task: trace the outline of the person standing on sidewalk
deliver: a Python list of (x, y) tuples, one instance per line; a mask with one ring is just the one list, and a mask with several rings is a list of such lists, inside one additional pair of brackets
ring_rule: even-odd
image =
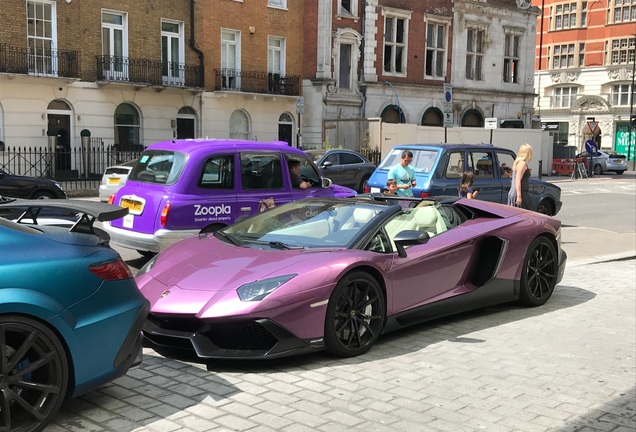
[(524, 208), (525, 209), (532, 210), (532, 200), (529, 194), (529, 179), (531, 175), (531, 170), (528, 166), (528, 164), (532, 159), (532, 154), (533, 154), (531, 145), (526, 143), (527, 144), (522, 144), (512, 167), (512, 174), (511, 185), (508, 197), (508, 205)]
[(415, 170), (410, 165), (413, 159), (413, 153), (409, 150), (404, 150), (401, 155), (400, 163), (391, 168), (388, 174), (388, 179), (393, 179), (397, 181), (397, 196), (413, 197), (412, 187), (416, 186), (415, 175)]

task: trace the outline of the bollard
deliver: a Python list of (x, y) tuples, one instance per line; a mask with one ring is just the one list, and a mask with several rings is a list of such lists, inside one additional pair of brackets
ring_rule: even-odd
[(542, 178), (542, 160), (539, 160), (539, 170), (538, 177), (540, 181)]

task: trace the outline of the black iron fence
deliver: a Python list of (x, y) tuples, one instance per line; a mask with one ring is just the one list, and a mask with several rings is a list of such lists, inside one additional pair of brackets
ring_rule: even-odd
[(300, 76), (290, 75), (285, 75), (256, 71), (248, 71), (224, 68), (215, 70), (215, 83), (214, 90), (245, 92), (264, 94), (270, 94), (296, 96), (300, 95)]
[(0, 72), (35, 75), (38, 76), (55, 76), (73, 78), (79, 77), (79, 55), (77, 51), (70, 51), (50, 49), (21, 47), (4, 44), (0, 44)]
[(379, 165), (382, 159), (382, 157), (381, 153), (379, 149), (373, 149), (369, 147), (367, 147), (359, 150), (360, 153), (364, 155), (368, 159), (377, 166)]
[(0, 170), (10, 174), (35, 177), (44, 177), (60, 182), (69, 195), (88, 194), (97, 194), (97, 190), (106, 167), (138, 158), (143, 150), (143, 146), (122, 146), (115, 144), (105, 144), (100, 138), (91, 138), (90, 143), (78, 147), (66, 149), (58, 147), (56, 149), (7, 146), (4, 151), (0, 152)]
[(167, 62), (144, 59), (110, 56), (97, 56), (97, 77), (98, 81), (114, 81), (155, 85), (159, 86), (178, 87), (203, 87), (203, 78), (200, 66), (171, 62)]

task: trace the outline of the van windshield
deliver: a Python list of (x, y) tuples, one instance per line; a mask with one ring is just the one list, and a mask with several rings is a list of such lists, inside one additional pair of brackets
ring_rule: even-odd
[(131, 172), (129, 179), (133, 181), (137, 181), (149, 183), (171, 185), (176, 183), (184, 169), (187, 158), (186, 154), (182, 153), (164, 150), (147, 150), (141, 156), (138, 163)]
[[(425, 174), (431, 172), (433, 168), (438, 155), (438, 150), (422, 149), (423, 150), (414, 149), (410, 149), (413, 155), (413, 160), (410, 166), (414, 169), (416, 173), (423, 173)], [(402, 149), (393, 149), (387, 157), (383, 161), (379, 168), (383, 170), (389, 170), (394, 166), (400, 163), (401, 155), (404, 150)]]

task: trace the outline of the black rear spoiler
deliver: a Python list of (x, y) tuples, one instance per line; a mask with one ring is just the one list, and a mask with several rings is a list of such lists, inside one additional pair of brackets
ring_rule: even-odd
[[(114, 220), (128, 215), (128, 209), (107, 203), (81, 200), (63, 199), (26, 200), (22, 199), (9, 199), (0, 197), (0, 210), (11, 209), (15, 215), (14, 222), (23, 224), (38, 225), (38, 219), (49, 218), (64, 214), (75, 213), (75, 218), (68, 218), (68, 224), (61, 224), (70, 226), (70, 232), (76, 232), (96, 235), (101, 239), (107, 242), (111, 239), (104, 231), (93, 226), (95, 221), (105, 222)], [(55, 210), (59, 211), (56, 216)]]

